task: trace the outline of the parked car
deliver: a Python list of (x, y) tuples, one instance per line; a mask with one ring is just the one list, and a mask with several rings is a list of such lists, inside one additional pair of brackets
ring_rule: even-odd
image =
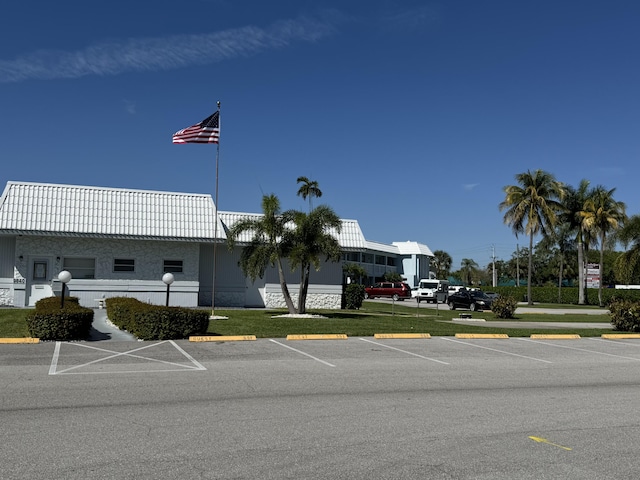
[(486, 295), (493, 300), (494, 300), (500, 296), (499, 294), (495, 292), (485, 291), (485, 295)]
[(365, 288), (365, 299), (372, 299), (378, 297), (386, 297), (391, 298), (396, 301), (399, 300), (403, 300), (406, 298), (411, 298), (411, 288), (407, 283), (401, 282), (380, 282)]
[(489, 310), (491, 309), (492, 299), (483, 292), (479, 290), (470, 290), (462, 289), (456, 293), (450, 295), (448, 303), (450, 309), (454, 310), (457, 308), (467, 308), (472, 311)]
[(448, 296), (449, 296), (462, 290), (466, 288), (464, 286), (450, 285), (448, 287)]

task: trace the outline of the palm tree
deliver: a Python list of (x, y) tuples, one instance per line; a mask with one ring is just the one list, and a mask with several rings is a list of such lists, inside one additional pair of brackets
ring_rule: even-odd
[(626, 205), (622, 202), (616, 201), (613, 197), (616, 188), (609, 190), (602, 186), (598, 186), (585, 202), (584, 209), (581, 213), (582, 221), (584, 228), (599, 237), (600, 251), (600, 259), (599, 263), (600, 273), (600, 279), (598, 293), (599, 306), (603, 306), (602, 297), (602, 276), (604, 272), (604, 255), (605, 243), (607, 235), (616, 231), (620, 228), (626, 219)]
[(504, 186), (505, 200), (498, 205), (501, 211), (507, 209), (504, 218), (504, 223), (509, 225), (516, 236), (523, 233), (529, 236), (529, 243), (527, 297), (529, 305), (533, 303), (531, 293), (533, 237), (541, 233), (544, 237), (557, 222), (557, 214), (563, 210), (560, 200), (564, 197), (565, 192), (563, 184), (557, 181), (553, 175), (540, 169), (533, 172), (529, 171), (515, 175), (518, 185)]
[(317, 181), (312, 181), (308, 178), (304, 176), (297, 177), (297, 183), (302, 183), (297, 193), (297, 195), (302, 197), (304, 201), (309, 197), (309, 210), (312, 211), (312, 197), (320, 198), (322, 196), (322, 192), (319, 188), (319, 185)]
[(561, 291), (564, 274), (564, 269), (567, 253), (574, 250), (576, 244), (572, 227), (569, 223), (563, 223), (555, 226), (549, 235), (541, 240), (536, 247), (539, 249), (545, 249), (557, 255), (558, 269), (558, 303), (561, 303)]
[(593, 194), (593, 190), (589, 188), (589, 180), (582, 179), (577, 189), (571, 186), (565, 186), (566, 194), (562, 202), (565, 210), (561, 215), (561, 222), (569, 227), (570, 230), (575, 232), (575, 240), (577, 248), (578, 266), (578, 281), (579, 291), (578, 304), (582, 305), (585, 304), (585, 263), (586, 253), (592, 241), (592, 237), (589, 231), (585, 229), (582, 220), (581, 212), (583, 211), (586, 200)]
[(245, 232), (251, 232), (253, 236), (248, 245), (242, 249), (239, 264), (245, 274), (254, 281), (258, 277), (263, 278), (267, 266), (277, 266), (280, 284), (286, 305), (290, 314), (297, 313), (289, 292), (284, 275), (281, 259), (286, 257), (285, 252), (282, 247), (281, 240), (286, 231), (285, 225), (288, 220), (280, 212), (280, 201), (274, 194), (262, 196), (262, 207), (263, 215), (259, 218), (246, 218), (233, 225), (228, 234), (228, 246), (232, 250), (238, 237)]
[[(634, 215), (625, 222), (622, 228), (618, 231), (617, 238), (627, 250), (619, 256), (615, 262), (615, 266), (616, 276), (619, 281), (627, 285), (633, 282), (634, 277), (640, 265), (640, 215)], [(631, 244), (630, 248), (627, 247)]]
[(436, 277), (439, 279), (445, 279), (448, 275), (451, 268), (452, 263), (452, 259), (450, 255), (446, 252), (442, 250), (437, 250), (433, 252), (434, 256), (432, 260), (433, 265), (435, 269)]
[(283, 239), (283, 248), (288, 254), (292, 270), (301, 267), (301, 277), (298, 301), (298, 314), (306, 313), (306, 300), (308, 289), (311, 266), (313, 265), (316, 271), (320, 269), (321, 265), (320, 257), (325, 256), (327, 261), (341, 261), (341, 248), (336, 237), (331, 232), (339, 234), (342, 226), (341, 220), (329, 206), (321, 205), (307, 213), (291, 211), (284, 214), (285, 217), (290, 217), (295, 225), (293, 230), (285, 232)]
[(473, 275), (477, 272), (478, 264), (472, 259), (463, 258), (461, 262), (461, 272), (467, 286), (472, 285), (473, 281)]

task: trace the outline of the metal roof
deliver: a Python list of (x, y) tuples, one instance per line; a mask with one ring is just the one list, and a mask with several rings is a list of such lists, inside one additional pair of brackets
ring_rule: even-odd
[(427, 245), (423, 244), (413, 241), (407, 241), (405, 242), (393, 242), (391, 243), (399, 248), (400, 254), (405, 255), (412, 255), (414, 254), (419, 255), (423, 255), (433, 257), (434, 255)]
[[(0, 230), (4, 233), (75, 236), (161, 239), (187, 241), (214, 241), (215, 208), (211, 195), (67, 185), (21, 182), (8, 182), (0, 200)], [(226, 238), (221, 224), (218, 223), (217, 238)]]
[[(211, 195), (99, 187), (23, 182), (8, 182), (0, 199), (0, 232), (7, 234), (76, 236), (89, 237), (151, 239), (212, 242), (217, 232), (217, 239), (226, 239), (226, 232), (238, 221), (249, 218), (260, 219), (262, 214), (222, 211), (218, 213), (218, 229), (214, 231), (216, 211)], [(341, 233), (331, 232), (344, 250), (368, 250), (396, 254), (418, 254), (434, 256), (427, 246), (416, 242), (395, 242), (391, 245), (366, 240), (357, 220), (342, 219)], [(246, 232), (237, 242), (248, 243), (251, 239), (251, 232)]]
[[(341, 247), (346, 250), (359, 250), (364, 249), (366, 245), (366, 241), (357, 221), (355, 220), (342, 219), (342, 227), (339, 235), (335, 230), (328, 232), (336, 237)], [(251, 219), (256, 220), (262, 218), (263, 214), (222, 211), (219, 211), (219, 218), (227, 230), (232, 228), (238, 221), (246, 219)], [(236, 240), (240, 243), (250, 243), (252, 236), (252, 232), (246, 231)]]

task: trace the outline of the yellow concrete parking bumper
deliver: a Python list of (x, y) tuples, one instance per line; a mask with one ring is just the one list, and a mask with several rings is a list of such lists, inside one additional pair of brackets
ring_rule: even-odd
[(0, 338), (0, 344), (31, 344), (40, 343), (40, 338), (25, 337), (23, 338)]
[(190, 342), (217, 342), (240, 341), (252, 341), (256, 339), (255, 335), (242, 335), (240, 336), (190, 336), (189, 339)]

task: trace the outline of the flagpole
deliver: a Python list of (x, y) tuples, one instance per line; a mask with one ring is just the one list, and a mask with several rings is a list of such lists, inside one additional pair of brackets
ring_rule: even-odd
[[(218, 138), (216, 154), (215, 175), (215, 212), (214, 235), (214, 244), (213, 267), (212, 296), (212, 317), (215, 317), (215, 294), (216, 278), (217, 256), (218, 234), (218, 209), (219, 211), (218, 202), (218, 189), (219, 167), (220, 139)], [(220, 110), (221, 104), (219, 100), (217, 103), (219, 136), (221, 132), (221, 127)]]

